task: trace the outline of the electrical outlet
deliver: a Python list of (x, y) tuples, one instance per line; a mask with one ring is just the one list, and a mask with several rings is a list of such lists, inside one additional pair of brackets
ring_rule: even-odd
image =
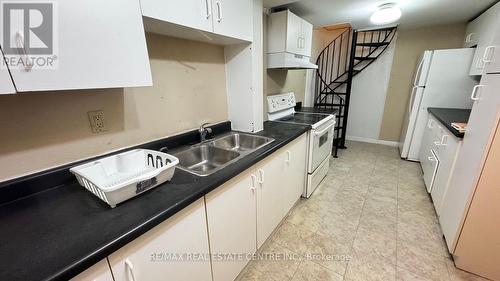
[(108, 130), (107, 129), (104, 116), (104, 111), (102, 110), (98, 110), (96, 111), (92, 111), (88, 112), (88, 115), (91, 127), (93, 133), (100, 133), (105, 132)]

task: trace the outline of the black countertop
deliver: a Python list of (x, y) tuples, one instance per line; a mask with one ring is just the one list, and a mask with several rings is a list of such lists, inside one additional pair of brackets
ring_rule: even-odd
[(463, 138), (465, 133), (461, 133), (450, 125), (452, 123), (466, 123), (468, 122), (471, 111), (470, 109), (466, 109), (444, 108), (428, 108), (428, 112), (431, 114), (440, 122), (451, 132), (458, 138)]
[[(0, 280), (67, 280), (83, 271), (165, 220), (222, 184), (309, 130), (309, 126), (270, 122), (265, 122), (263, 131), (257, 134), (276, 139), (272, 143), (250, 154), (242, 159), (207, 177), (198, 177), (177, 168), (172, 180), (119, 205), (112, 209), (81, 187), (74, 178), (68, 178), (65, 183), (19, 199), (0, 205), (0, 259), (2, 264), (0, 268)], [(32, 190), (36, 183), (32, 181), (24, 181), (30, 184)], [(51, 177), (50, 173), (45, 173), (43, 177)]]
[(297, 107), (295, 108), (296, 112), (312, 113), (325, 114), (333, 114), (337, 115), (338, 113), (338, 109), (322, 108), (310, 107), (306, 107), (300, 106), (302, 107)]

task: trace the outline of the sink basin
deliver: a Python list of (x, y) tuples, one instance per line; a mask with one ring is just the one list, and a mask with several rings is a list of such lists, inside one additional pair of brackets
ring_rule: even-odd
[(234, 151), (242, 152), (246, 152), (256, 150), (273, 141), (273, 139), (261, 136), (239, 133), (232, 133), (228, 135), (223, 137), (222, 137), (210, 142), (210, 145)]
[(230, 150), (221, 149), (212, 145), (204, 144), (202, 145), (194, 146), (190, 148), (174, 154), (179, 160), (179, 167), (193, 173), (201, 176), (205, 176), (215, 172), (224, 167), (232, 161), (239, 157), (240, 153)]

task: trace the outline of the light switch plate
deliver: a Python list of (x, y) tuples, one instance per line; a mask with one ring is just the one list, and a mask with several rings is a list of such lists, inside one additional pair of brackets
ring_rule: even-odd
[(104, 116), (104, 111), (102, 110), (98, 110), (96, 111), (92, 111), (88, 112), (88, 115), (92, 131), (95, 134), (105, 132), (107, 131), (107, 129)]

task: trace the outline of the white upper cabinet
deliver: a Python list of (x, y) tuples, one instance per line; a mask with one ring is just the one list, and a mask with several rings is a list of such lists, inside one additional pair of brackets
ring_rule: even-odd
[(140, 3), (141, 3), (143, 16), (160, 20), (204, 31), (210, 32), (213, 30), (212, 21), (212, 11), (211, 0), (167, 0), (169, 1), (161, 0), (141, 0)]
[[(485, 73), (490, 74), (496, 73), (500, 73), (500, 19), (498, 19), (497, 26), (497, 27), (494, 32), (494, 35), (493, 40), (491, 44), (487, 50), (485, 50), (486, 54), (485, 53), (486, 58), (485, 65)], [(500, 12), (499, 15), (500, 17)]]
[(252, 10), (253, 9), (252, 0), (210, 0), (213, 4), (213, 19), (214, 33), (221, 35), (240, 39), (248, 41), (252, 41), (253, 35)]
[(268, 53), (280, 53), (284, 52), (301, 55), (308, 57), (311, 57), (311, 47), (312, 41), (313, 25), (294, 14), (288, 10), (283, 11), (271, 14), (268, 19)]
[(254, 173), (244, 172), (210, 193), (206, 197), (206, 205), (208, 229), (210, 241), (210, 248), (213, 255), (238, 253), (246, 256), (241, 260), (233, 260), (229, 259), (223, 260), (213, 260), (212, 265), (214, 281), (233, 281), (243, 269), (249, 261), (246, 257), (247, 254), (251, 255), (256, 252), (256, 191), (257, 179)]
[[(17, 32), (10, 33), (11, 41), (16, 42), (21, 55), (37, 59), (36, 46), (53, 43), (54, 51), (54, 67), (49, 69), (46, 65), (40, 66), (36, 63), (25, 67), (9, 67), (18, 92), (57, 90), (151, 86), (152, 80), (139, 0), (76, 0), (74, 1), (57, 1), (53, 8), (54, 19), (53, 40), (31, 36), (29, 41), (23, 39), (21, 27)], [(50, 17), (44, 16), (46, 21), (50, 21)], [(3, 45), (5, 56), (9, 56)], [(25, 35), (29, 33), (24, 30)]]
[(207, 229), (206, 220), (205, 206), (203, 197), (192, 204), (109, 256), (109, 261), (115, 281), (150, 281), (164, 280), (187, 281), (195, 280), (200, 281), (212, 281)]
[(470, 75), (482, 75), (487, 73), (485, 69), (491, 62), (494, 56), (495, 49), (499, 48), (494, 46), (495, 35), (500, 31), (500, 2), (499, 2), (469, 24), (468, 31), (469, 32), (466, 36), (466, 42), (468, 36), (470, 41), (477, 41), (477, 43), (470, 46), (478, 44), (471, 67), (470, 71)]
[(0, 95), (3, 94), (12, 94), (16, 92), (9, 73), (8, 69), (4, 66), (3, 65), (4, 59), (2, 51), (0, 49), (0, 63), (2, 63), (2, 66), (0, 66)]
[(158, 0), (141, 0), (141, 4), (145, 20), (146, 30), (156, 33), (177, 37), (226, 45), (237, 43), (241, 43), (242, 41), (251, 42), (253, 38), (253, 5), (252, 0), (170, 0), (166, 1)]

